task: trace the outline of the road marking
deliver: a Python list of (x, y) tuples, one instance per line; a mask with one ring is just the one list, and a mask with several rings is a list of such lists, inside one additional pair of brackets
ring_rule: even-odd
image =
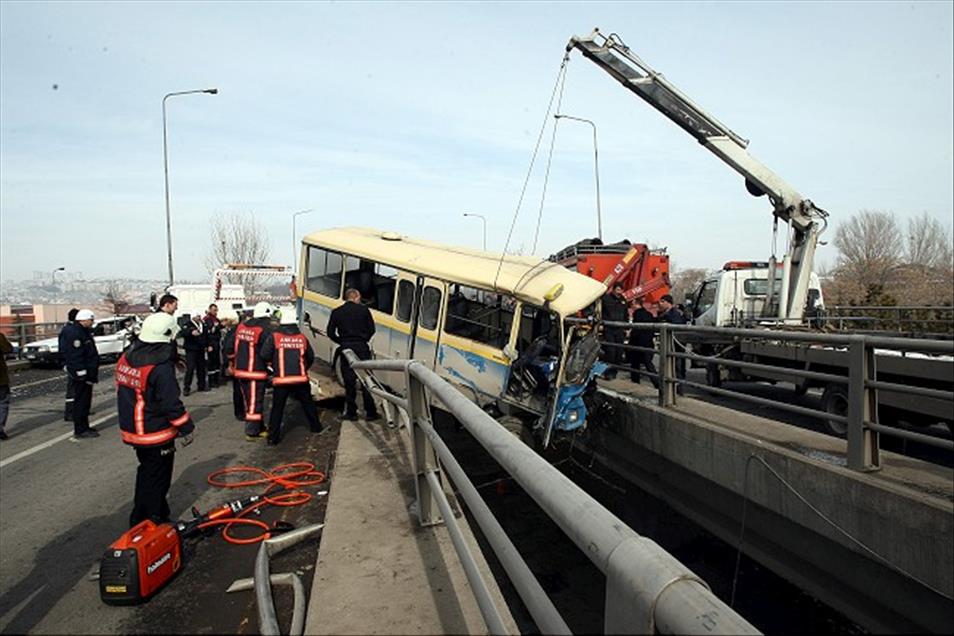
[[(73, 432), (68, 432), (60, 435), (45, 442), (39, 444), (31, 448), (16, 454), (4, 460), (0, 461), (0, 469), (15, 462), (30, 456), (37, 452), (41, 451), (69, 438), (73, 437)], [(116, 413), (111, 413), (100, 418), (90, 423), (90, 428), (95, 428), (100, 424), (116, 416)]]
[(18, 384), (10, 386), (11, 390), (21, 389), (41, 384), (48, 382), (59, 380), (64, 380), (69, 377), (65, 375), (61, 375), (59, 376), (53, 377), (28, 383), (24, 384)]

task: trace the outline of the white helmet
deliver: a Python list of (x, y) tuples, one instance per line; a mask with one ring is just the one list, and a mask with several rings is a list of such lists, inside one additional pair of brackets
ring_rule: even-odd
[(205, 311), (200, 308), (193, 308), (191, 312), (191, 316), (193, 319), (197, 317), (201, 320), (204, 316)]
[(293, 309), (289, 308), (284, 310), (278, 310), (276, 313), (280, 316), (280, 325), (293, 325), (297, 324), (297, 320), (296, 313)]
[(164, 312), (157, 312), (150, 315), (143, 321), (139, 336), (139, 340), (146, 343), (169, 343), (174, 339), (178, 331), (178, 326), (175, 319), (170, 315)]
[(267, 302), (261, 301), (254, 306), (253, 313), (253, 318), (258, 318), (269, 317), (272, 313), (273, 309), (271, 305)]

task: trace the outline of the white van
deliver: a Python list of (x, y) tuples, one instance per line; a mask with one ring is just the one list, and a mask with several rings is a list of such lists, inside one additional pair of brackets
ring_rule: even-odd
[[(95, 321), (92, 328), (98, 352), (101, 360), (117, 360), (130, 342), (131, 335), (138, 330), (140, 320), (137, 316), (126, 315), (100, 319)], [(61, 353), (58, 348), (58, 336), (34, 342), (25, 346), (23, 358), (35, 366), (62, 366), (63, 362)]]
[[(769, 262), (731, 261), (725, 264), (722, 270), (708, 276), (691, 296), (693, 323), (699, 326), (733, 327), (746, 325), (762, 319), (774, 319), (777, 314), (773, 310), (762, 316), (768, 289)], [(812, 317), (825, 307), (819, 279), (813, 271), (809, 279), (809, 287), (805, 314), (806, 318)], [(777, 267), (774, 282), (776, 300), (781, 289), (781, 267)]]

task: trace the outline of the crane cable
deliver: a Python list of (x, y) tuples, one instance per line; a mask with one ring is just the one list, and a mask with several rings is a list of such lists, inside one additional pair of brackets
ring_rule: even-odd
[[(532, 155), (530, 163), (521, 191), (513, 217), (505, 245), (500, 257), (495, 275), (493, 286), (497, 292), (497, 283), (507, 251), (509, 247), (522, 204), (529, 182), (542, 139), (548, 123), (554, 102), (565, 77), (566, 67), (569, 61), (569, 51), (563, 57), (540, 130)], [(562, 100), (562, 89), (559, 93)]]
[[(538, 238), (547, 190), (549, 176), (552, 163), (552, 158), (559, 119), (555, 116), (553, 126), (544, 179), (533, 244), (531, 254), (536, 252)], [(565, 84), (566, 73), (564, 72), (561, 78), (556, 110), (557, 116), (561, 111), (562, 100)]]

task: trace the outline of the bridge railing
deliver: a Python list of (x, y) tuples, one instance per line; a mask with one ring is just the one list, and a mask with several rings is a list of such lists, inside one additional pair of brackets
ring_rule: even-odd
[[(769, 329), (706, 327), (652, 323), (636, 323), (605, 321), (604, 328), (654, 332), (658, 338), (658, 348), (644, 347), (616, 342), (600, 341), (604, 347), (659, 355), (659, 368), (656, 374), (640, 370), (638, 374), (649, 376), (658, 384), (659, 406), (672, 407), (677, 403), (678, 387), (683, 386), (844, 425), (847, 439), (847, 463), (849, 468), (860, 471), (878, 470), (881, 464), (879, 434), (899, 437), (954, 451), (954, 441), (882, 424), (878, 420), (878, 390), (949, 402), (954, 412), (954, 390), (924, 387), (879, 380), (877, 374), (877, 355), (888, 351), (903, 355), (914, 352), (933, 355), (954, 356), (954, 341), (932, 340), (852, 334), (841, 335)], [(691, 381), (676, 373), (679, 360), (777, 375), (782, 374), (809, 382), (844, 386), (847, 390), (844, 413), (819, 410)], [(706, 356), (691, 352), (679, 341), (708, 337), (777, 343), (800, 343), (846, 353), (845, 374), (771, 365), (719, 356)], [(612, 364), (616, 369), (630, 371), (630, 366)], [(572, 319), (573, 323), (587, 323), (585, 319)]]
[(36, 341), (56, 337), (66, 322), (60, 321), (58, 322), (7, 323), (0, 326), (0, 330), (6, 335), (11, 342), (18, 344), (21, 356), (26, 345)]
[[(569, 627), (433, 426), (430, 411), (431, 399), (441, 404), (522, 487), (606, 577), (604, 624), (605, 633), (682, 633), (745, 634), (758, 633), (754, 627), (716, 597), (702, 580), (654, 542), (638, 534), (451, 385), (421, 363), (413, 360), (381, 360), (359, 361), (349, 349), (342, 353), (372, 393), (399, 409), (408, 424), (416, 492), (416, 507), (421, 525), (445, 524), (489, 631), (493, 634), (505, 633), (504, 624), (455, 519), (441, 482), (445, 473), (457, 489), (541, 632), (551, 634), (570, 634)], [(403, 373), (407, 388), (404, 396), (397, 395), (378, 382), (374, 370)]]

